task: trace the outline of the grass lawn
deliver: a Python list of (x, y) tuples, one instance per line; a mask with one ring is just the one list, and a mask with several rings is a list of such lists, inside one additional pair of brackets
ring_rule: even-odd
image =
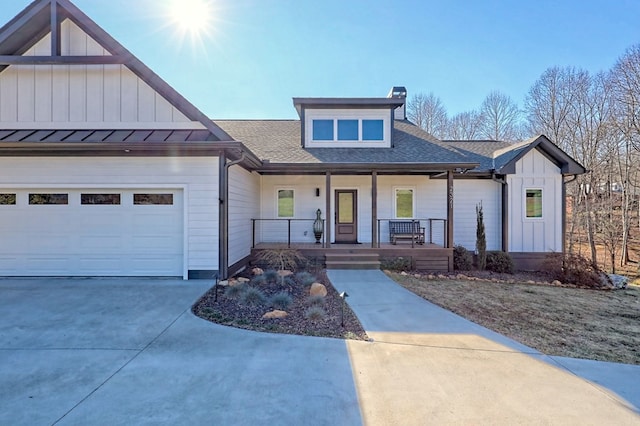
[(391, 278), (409, 290), (430, 301), (475, 322), (549, 355), (563, 356), (640, 365), (640, 287), (632, 286), (625, 290), (609, 291), (600, 291), (518, 283), (513, 284), (458, 280), (431, 280), (391, 273)]

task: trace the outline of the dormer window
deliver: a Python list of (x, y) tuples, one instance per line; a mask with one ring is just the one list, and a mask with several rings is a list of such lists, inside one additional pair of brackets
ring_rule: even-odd
[(391, 125), (390, 115), (387, 111), (379, 110), (325, 110), (306, 110), (306, 147), (390, 147)]

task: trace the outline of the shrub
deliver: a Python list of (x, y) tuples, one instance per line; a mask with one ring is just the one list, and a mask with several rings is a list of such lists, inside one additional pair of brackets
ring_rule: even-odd
[(308, 261), (298, 250), (292, 249), (265, 249), (258, 252), (256, 256), (256, 260), (261, 263), (266, 264), (268, 268), (280, 270), (296, 270), (299, 265), (305, 265)]
[(599, 289), (607, 287), (608, 282), (606, 277), (596, 264), (584, 257), (578, 254), (570, 254), (552, 253), (547, 256), (544, 262), (543, 268), (549, 274), (552, 279), (558, 280), (566, 284), (572, 284), (581, 287)]
[(387, 258), (382, 258), (380, 261), (380, 268), (384, 270), (396, 271), (397, 272), (406, 271), (411, 269), (411, 259), (402, 257), (389, 257)]
[(241, 302), (247, 305), (254, 306), (258, 306), (267, 304), (267, 297), (262, 290), (255, 287), (248, 287), (241, 293), (239, 298)]
[(307, 287), (317, 281), (316, 277), (314, 276), (310, 273), (306, 271), (302, 271), (304, 272), (298, 272), (295, 276), (296, 280), (303, 286)]
[(282, 310), (286, 310), (290, 306), (293, 301), (292, 296), (288, 292), (284, 291), (280, 291), (272, 296), (270, 300), (270, 304), (273, 308)]
[(484, 224), (482, 202), (480, 202), (476, 207), (477, 222), (476, 235), (477, 264), (478, 270), (484, 270), (486, 267), (486, 241), (485, 228)]
[(501, 251), (492, 251), (487, 253), (486, 264), (486, 268), (487, 270), (499, 273), (506, 273), (513, 274), (514, 270), (514, 262), (509, 254)]
[(255, 286), (259, 286), (264, 285), (267, 283), (267, 279), (264, 274), (260, 274), (262, 275), (257, 275), (251, 278), (250, 285)]
[(287, 277), (283, 277), (283, 284), (292, 288), (298, 285), (295, 279), (291, 276), (285, 276)]
[(228, 286), (225, 290), (225, 297), (234, 299), (240, 297), (245, 290), (247, 289), (247, 285), (243, 283), (233, 286)]
[(457, 270), (467, 271), (472, 269), (473, 263), (473, 259), (471, 254), (465, 247), (457, 244), (454, 248), (453, 255), (454, 269)]
[(313, 306), (308, 308), (305, 312), (305, 318), (311, 321), (316, 322), (314, 321), (319, 321), (325, 318), (326, 314), (325, 310), (322, 308), (317, 306)]
[(271, 269), (266, 271), (265, 271), (263, 275), (262, 275), (266, 281), (266, 282), (270, 283), (274, 283), (278, 281), (279, 280), (279, 276), (276, 270)]
[(309, 296), (307, 299), (307, 304), (312, 307), (316, 306), (317, 307), (322, 307), (325, 305), (326, 301), (324, 296), (319, 295), (315, 295), (313, 296)]

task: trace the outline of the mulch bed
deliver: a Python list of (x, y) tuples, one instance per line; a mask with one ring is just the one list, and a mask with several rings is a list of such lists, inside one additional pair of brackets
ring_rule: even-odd
[[(269, 298), (281, 291), (287, 291), (292, 297), (293, 301), (289, 307), (285, 309), (288, 314), (286, 318), (274, 319), (262, 319), (265, 313), (274, 310), (268, 304), (255, 306), (244, 303), (238, 298), (226, 296), (226, 287), (218, 288), (217, 302), (215, 298), (215, 288), (211, 289), (196, 302), (192, 309), (194, 314), (206, 320), (219, 324), (250, 330), (265, 332), (362, 340), (367, 340), (368, 338), (358, 319), (348, 305), (344, 304), (344, 325), (341, 324), (343, 301), (328, 279), (324, 270), (318, 270), (313, 274), (317, 279), (316, 281), (325, 285), (327, 293), (322, 307), (326, 313), (323, 318), (313, 321), (309, 319), (305, 315), (309, 308), (309, 287), (296, 282), (291, 282), (283, 284), (271, 282), (251, 285), (261, 290)], [(248, 274), (245, 278), (251, 278)]]

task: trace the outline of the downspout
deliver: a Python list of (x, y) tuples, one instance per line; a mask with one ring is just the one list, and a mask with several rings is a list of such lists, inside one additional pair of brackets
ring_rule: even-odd
[(566, 221), (567, 217), (566, 204), (566, 184), (573, 182), (577, 179), (577, 175), (573, 175), (572, 179), (565, 181), (563, 176), (561, 194), (562, 200), (561, 199), (562, 212), (561, 228), (562, 232), (562, 250), (563, 256), (566, 252), (566, 231), (567, 225)]
[(229, 226), (228, 221), (229, 215), (228, 198), (229, 194), (228, 175), (229, 168), (245, 160), (246, 156), (245, 152), (241, 150), (241, 155), (239, 159), (227, 163), (226, 158), (226, 151), (220, 155), (220, 165), (219, 192), (220, 196), (219, 201), (220, 208), (219, 215), (219, 279), (228, 279), (228, 247), (229, 237), (228, 232)]
[(493, 181), (502, 185), (501, 188), (501, 205), (502, 227), (502, 251), (508, 254), (509, 248), (508, 240), (509, 220), (509, 215), (508, 202), (509, 198), (508, 189), (508, 184), (505, 177), (500, 179), (496, 177), (496, 173), (492, 171), (492, 175), (491, 176)]

